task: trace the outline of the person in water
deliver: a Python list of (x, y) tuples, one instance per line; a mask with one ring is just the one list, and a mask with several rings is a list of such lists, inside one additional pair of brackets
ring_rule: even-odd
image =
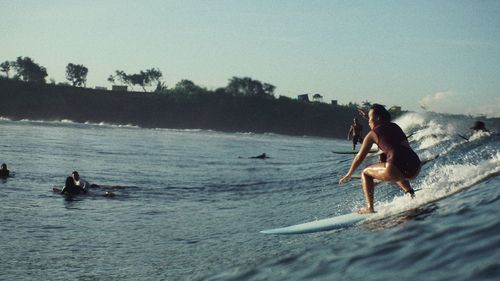
[[(339, 180), (339, 184), (342, 184), (349, 180), (355, 171), (364, 160), (370, 148), (375, 142), (386, 156), (385, 162), (378, 163), (367, 166), (362, 173), (362, 186), (366, 203), (366, 207), (358, 211), (359, 214), (375, 212), (373, 200), (374, 192), (374, 179), (396, 183), (407, 193), (414, 197), (414, 191), (411, 187), (409, 180), (414, 178), (419, 174), (421, 166), (421, 162), (418, 156), (410, 147), (406, 136), (400, 127), (396, 124), (391, 122), (391, 116), (384, 106), (377, 104), (373, 104), (368, 114), (368, 119), (371, 130), (365, 137), (360, 150), (355, 157), (347, 174)], [(361, 113), (365, 118), (367, 113)]]
[(354, 118), (349, 130), (347, 138), (349, 140), (351, 137), (352, 135), (352, 150), (355, 150), (356, 145), (359, 141), (361, 144), (363, 139), (362, 134), (363, 127), (360, 123), (359, 125), (357, 118)]
[(2, 165), (1, 163), (0, 170), (0, 178), (6, 178), (10, 176), (10, 171), (8, 169), (6, 164), (4, 162)]
[[(59, 193), (74, 195), (87, 193), (90, 188), (99, 188), (100, 186), (95, 184), (91, 184), (87, 181), (81, 178), (77, 171), (73, 171), (71, 176), (67, 177), (63, 189)], [(112, 197), (116, 195), (113, 192), (109, 191), (105, 191), (102, 195), (106, 197)], [(120, 188), (118, 185), (112, 188)], [(57, 191), (56, 187), (53, 191)]]
[(85, 192), (89, 189), (91, 185), (85, 180), (80, 177), (78, 172), (77, 171), (73, 171), (72, 174), (72, 178), (74, 182), (75, 186), (79, 187), (80, 188)]
[(65, 194), (74, 195), (81, 194), (87, 192), (81, 186), (77, 186), (72, 176), (70, 176), (66, 178), (65, 184), (61, 191), (60, 192), (61, 194)]
[(257, 156), (249, 157), (252, 159), (265, 159), (270, 158), (265, 154), (267, 153), (263, 153)]

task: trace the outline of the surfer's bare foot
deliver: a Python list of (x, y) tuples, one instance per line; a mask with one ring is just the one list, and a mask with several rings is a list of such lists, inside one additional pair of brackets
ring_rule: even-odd
[(358, 214), (365, 214), (374, 213), (374, 212), (373, 208), (370, 208), (366, 207), (364, 208), (363, 208), (357, 211)]

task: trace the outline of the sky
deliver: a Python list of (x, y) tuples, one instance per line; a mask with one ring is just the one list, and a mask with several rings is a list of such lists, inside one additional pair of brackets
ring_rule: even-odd
[(14, 60), (19, 56), (28, 56), (47, 69), (49, 76), (57, 82), (65, 82), (65, 68), (68, 63), (82, 64), (88, 68), (87, 86), (112, 86), (106, 79), (118, 69), (130, 74), (154, 67), (162, 71), (166, 84), (171, 88), (182, 79), (188, 79), (201, 86), (211, 89), (225, 87), (231, 77), (248, 77), (277, 86), (274, 94), (292, 97), (306, 93), (322, 95), (325, 102), (337, 100), (339, 104), (370, 102), (389, 106), (398, 105), (408, 110), (428, 110), (439, 112), (500, 117), (500, 1), (491, 0), (463, 1), (428, 0), (410, 1), (367, 0), (363, 1), (307, 0), (145, 0), (141, 1), (95, 0), (78, 1), (70, 0), (0, 0), (2, 19), (0, 26), (0, 61)]

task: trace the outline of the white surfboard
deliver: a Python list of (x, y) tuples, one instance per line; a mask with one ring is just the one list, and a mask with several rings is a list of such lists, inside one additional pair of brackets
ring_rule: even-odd
[[(338, 229), (354, 225), (368, 219), (377, 219), (397, 214), (420, 207), (420, 206), (429, 204), (446, 198), (471, 187), (478, 183), (498, 174), (498, 172), (494, 172), (494, 173), (485, 177), (480, 180), (452, 191), (433, 198), (429, 200), (421, 196), (420, 197), (422, 190), (415, 191), (416, 197), (417, 199), (409, 201), (405, 208), (394, 208), (390, 206), (387, 206), (377, 209), (377, 213), (371, 214), (362, 214), (352, 213), (329, 218), (314, 221), (290, 226), (280, 228), (264, 230), (260, 233), (269, 234), (301, 234), (325, 231)], [(418, 200), (418, 198), (423, 198), (425, 199)]]
[(332, 230), (354, 225), (355, 224), (362, 221), (372, 215), (370, 214), (363, 214), (351, 213), (347, 214), (338, 216), (314, 221), (280, 228), (265, 230), (261, 231), (261, 233), (268, 234), (302, 234), (323, 231)]

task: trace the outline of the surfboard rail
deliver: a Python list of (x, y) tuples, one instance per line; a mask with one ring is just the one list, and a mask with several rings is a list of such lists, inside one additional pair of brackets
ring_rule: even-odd
[(342, 215), (324, 219), (284, 227), (260, 231), (261, 233), (266, 234), (286, 235), (287, 234), (303, 234), (324, 231), (333, 230), (342, 228), (356, 224), (368, 218), (371, 214), (366, 214), (351, 213)]

